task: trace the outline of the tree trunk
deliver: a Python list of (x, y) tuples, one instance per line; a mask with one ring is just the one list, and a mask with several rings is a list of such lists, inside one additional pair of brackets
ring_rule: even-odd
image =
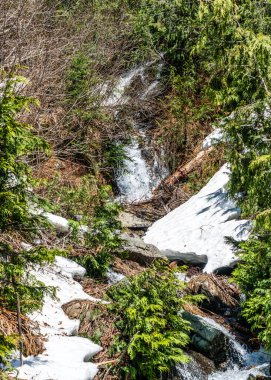
[(171, 175), (162, 182), (162, 186), (164, 185), (170, 187), (172, 186), (183, 179), (190, 173), (196, 169), (201, 165), (204, 160), (204, 159), (213, 149), (213, 147), (208, 148), (210, 149), (200, 151), (195, 158), (194, 158), (186, 164), (181, 166)]

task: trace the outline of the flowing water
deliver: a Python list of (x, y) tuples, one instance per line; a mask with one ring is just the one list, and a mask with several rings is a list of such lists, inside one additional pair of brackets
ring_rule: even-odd
[[(166, 169), (161, 164), (162, 160), (157, 158), (146, 133), (147, 126), (134, 123), (134, 129), (131, 134), (130, 144), (125, 147), (125, 153), (127, 157), (124, 163), (124, 167), (116, 173), (116, 179), (120, 195), (118, 199), (125, 203), (130, 203), (145, 200), (151, 197), (152, 191), (168, 173)], [(262, 350), (256, 352), (252, 352), (246, 347), (239, 343), (234, 335), (227, 330), (224, 326), (220, 325), (211, 319), (205, 318), (208, 323), (220, 331), (227, 337), (229, 342), (228, 347), (226, 347), (228, 360), (226, 370), (214, 372), (212, 374), (206, 375), (197, 361), (192, 358), (190, 362), (186, 364), (176, 365), (174, 379), (185, 380), (248, 380), (250, 375), (264, 374), (269, 366), (270, 356)], [(135, 80), (140, 80), (143, 85), (140, 90), (135, 96), (140, 101), (147, 101), (150, 97), (155, 96), (155, 93), (160, 84), (160, 77), (162, 65), (158, 64), (156, 77), (150, 81), (145, 72), (153, 63), (148, 64), (137, 68), (126, 73), (120, 77), (110, 94), (105, 100), (103, 106), (116, 107), (118, 113), (118, 107), (129, 109), (129, 103), (131, 99), (129, 94), (129, 90)], [(146, 158), (146, 156), (153, 158), (151, 160)], [(150, 153), (145, 155), (146, 150)]]
[(192, 358), (191, 362), (187, 364), (177, 365), (176, 368), (177, 374), (179, 380), (248, 380), (250, 375), (264, 375), (269, 367), (270, 354), (261, 349), (261, 350), (252, 352), (246, 347), (238, 342), (235, 336), (224, 327), (225, 326), (220, 325), (210, 318), (203, 318), (206, 322), (223, 333), (229, 340), (228, 347), (224, 347), (227, 352), (228, 360), (226, 370), (214, 372), (209, 375), (204, 374), (198, 363)]
[[(120, 195), (118, 199), (122, 202), (129, 203), (147, 200), (152, 197), (152, 191), (168, 173), (165, 167), (160, 164), (161, 161), (155, 152), (148, 137), (146, 132), (149, 126), (135, 123), (134, 122), (134, 129), (131, 133), (130, 143), (124, 148), (124, 152), (127, 158), (124, 161), (123, 167), (116, 172), (116, 180)], [(118, 109), (129, 109), (131, 100), (140, 102), (145, 101), (154, 96), (159, 86), (162, 67), (161, 63), (152, 62), (134, 69), (126, 73), (120, 77), (112, 90), (110, 95), (104, 100), (103, 105), (107, 107), (114, 107), (117, 109), (115, 114), (118, 115)], [(129, 94), (135, 81), (141, 81), (140, 91), (133, 93), (132, 100)], [(153, 65), (157, 73), (154, 78), (148, 76), (148, 71)]]

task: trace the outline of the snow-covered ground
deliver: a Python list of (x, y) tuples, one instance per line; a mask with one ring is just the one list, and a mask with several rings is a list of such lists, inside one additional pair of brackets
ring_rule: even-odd
[(250, 221), (246, 220), (240, 220), (240, 210), (229, 197), (226, 187), (229, 180), (229, 167), (225, 164), (199, 193), (192, 197), (186, 202), (153, 224), (149, 229), (144, 237), (144, 241), (158, 247), (162, 252), (171, 256), (184, 257), (186, 253), (191, 255), (191, 253), (197, 256), (206, 256), (207, 262), (205, 269), (206, 272), (211, 272), (219, 268), (231, 266), (237, 259), (230, 245), (226, 243), (225, 237), (231, 237), (237, 240), (244, 240), (248, 238), (252, 225)]
[(212, 133), (209, 134), (204, 140), (202, 144), (202, 147), (204, 150), (209, 148), (217, 144), (223, 140), (225, 140), (225, 136), (223, 131), (222, 128), (215, 128)]
[(62, 309), (62, 305), (73, 300), (93, 300), (95, 303), (100, 301), (85, 293), (79, 283), (73, 280), (73, 276), (78, 275), (82, 276), (86, 273), (84, 269), (73, 261), (60, 257), (56, 257), (55, 265), (38, 270), (34, 273), (38, 280), (42, 281), (48, 286), (53, 286), (57, 288), (56, 299), (46, 296), (42, 310), (34, 313), (30, 315), (31, 319), (38, 322), (40, 327), (40, 331), (46, 338), (45, 347), (45, 351), (41, 354), (35, 357), (29, 357), (25, 358), (23, 367), (17, 367), (18, 373), (18, 378), (23, 379), (32, 380), (90, 380), (97, 374), (97, 366), (89, 362), (90, 358), (101, 350), (101, 347), (93, 343), (88, 339), (72, 336), (77, 333), (81, 321), (69, 319)]

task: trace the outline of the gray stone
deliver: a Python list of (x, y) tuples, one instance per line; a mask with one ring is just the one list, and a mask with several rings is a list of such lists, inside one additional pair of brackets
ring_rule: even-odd
[(180, 261), (187, 265), (197, 265), (204, 266), (208, 263), (208, 259), (206, 255), (197, 255), (196, 253), (192, 252), (186, 252), (180, 253), (182, 252), (176, 252), (169, 250), (163, 250), (162, 253), (171, 261)]
[(147, 230), (147, 228), (151, 226), (151, 222), (140, 218), (133, 214), (126, 212), (121, 212), (118, 218), (124, 228), (126, 228), (134, 230)]
[(143, 265), (149, 264), (153, 263), (156, 259), (161, 258), (165, 258), (165, 256), (160, 252), (158, 248), (151, 244), (147, 244), (141, 239), (137, 237), (132, 237), (126, 234), (121, 234), (124, 241), (122, 247), (123, 251), (127, 253), (129, 259)]
[(203, 317), (187, 312), (183, 312), (183, 317), (191, 323), (192, 330), (191, 335), (191, 341), (196, 350), (197, 350), (215, 362), (216, 365), (219, 365), (227, 360), (227, 349), (225, 348), (229, 346), (229, 338), (220, 330), (214, 326), (210, 324)]

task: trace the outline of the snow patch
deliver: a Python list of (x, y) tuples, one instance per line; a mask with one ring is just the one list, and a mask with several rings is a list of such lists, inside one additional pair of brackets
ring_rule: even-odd
[(153, 224), (148, 230), (144, 238), (145, 242), (154, 245), (165, 254), (174, 255), (178, 256), (178, 254), (185, 257), (185, 253), (194, 253), (199, 256), (206, 255), (208, 261), (205, 267), (205, 272), (212, 272), (219, 268), (231, 266), (236, 262), (237, 258), (234, 253), (232, 247), (224, 241), (226, 237), (231, 237), (237, 240), (246, 240), (249, 236), (250, 231), (252, 227), (252, 222), (247, 220), (240, 220), (240, 210), (229, 197), (226, 188), (229, 178), (229, 168), (226, 163), (199, 193), (192, 197), (186, 202)]
[(217, 144), (222, 141), (223, 141), (224, 137), (224, 133), (222, 129), (220, 128), (215, 128), (212, 133), (209, 134), (204, 140), (202, 144), (202, 148), (205, 150)]
[(30, 357), (25, 360), (25, 364), (19, 370), (19, 378), (28, 380), (32, 379), (39, 380), (86, 380), (93, 379), (97, 372), (97, 367), (93, 364), (87, 362), (91, 357), (100, 350), (99, 346), (86, 339), (78, 337), (71, 337), (53, 336), (45, 344), (45, 352), (41, 355), (34, 357)]
[(34, 274), (36, 278), (44, 283), (48, 286), (56, 287), (56, 298), (54, 299), (48, 296), (45, 297), (43, 306), (41, 311), (34, 312), (29, 316), (32, 320), (38, 322), (40, 327), (40, 331), (46, 338), (45, 347), (45, 351), (41, 354), (35, 357), (30, 357), (26, 358), (22, 367), (17, 368), (20, 379), (51, 380), (88, 380), (93, 378), (97, 372), (97, 367), (92, 363), (87, 362), (94, 355), (101, 350), (101, 347), (84, 338), (69, 336), (77, 333), (80, 324), (80, 320), (73, 320), (69, 319), (62, 309), (62, 305), (73, 300), (92, 300), (95, 302), (102, 302), (85, 293), (79, 283), (73, 280), (73, 275), (82, 276), (86, 273), (84, 268), (72, 261), (62, 257), (56, 257), (55, 265), (35, 270)]
[(123, 274), (119, 273), (116, 272), (111, 269), (110, 268), (107, 272), (107, 276), (106, 274), (109, 284), (115, 284), (121, 281), (125, 278), (126, 278)]

